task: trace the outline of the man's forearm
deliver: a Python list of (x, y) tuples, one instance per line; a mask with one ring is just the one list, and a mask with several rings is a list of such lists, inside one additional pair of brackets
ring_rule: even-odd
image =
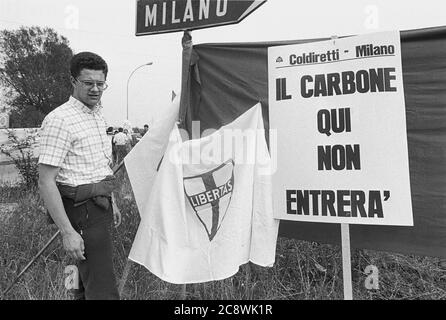
[(60, 194), (57, 188), (55, 181), (44, 179), (39, 180), (39, 186), (40, 192), (43, 198), (45, 205), (49, 212), (53, 220), (58, 227), (63, 235), (69, 233), (71, 233), (75, 231), (70, 222), (65, 211)]

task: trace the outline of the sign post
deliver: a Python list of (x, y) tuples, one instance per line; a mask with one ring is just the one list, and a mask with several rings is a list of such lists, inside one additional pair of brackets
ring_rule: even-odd
[[(266, 2), (266, 0), (175, 0), (137, 0), (136, 7), (136, 30), (135, 35), (139, 36), (183, 31), (182, 46), (183, 50), (182, 59), (182, 72), (181, 95), (180, 103), (183, 107), (179, 108), (184, 112), (186, 111), (186, 104), (188, 103), (190, 70), (192, 62), (192, 40), (191, 31), (193, 30), (239, 23), (256, 9)], [(124, 275), (120, 285), (120, 293), (124, 287), (129, 269), (126, 264)], [(185, 283), (181, 288), (181, 295), (184, 300), (187, 295), (187, 289)], [(173, 100), (175, 92), (172, 92), (172, 100)]]
[[(349, 224), (341, 223), (341, 250), (342, 256), (343, 278), (344, 300), (353, 300), (352, 280), (351, 269), (351, 262), (350, 229)], [(339, 37), (335, 35), (330, 38), (335, 41)]]
[(353, 300), (352, 284), (351, 265), (351, 256), (350, 239), (349, 224), (341, 223), (341, 242), (343, 274), (344, 300)]

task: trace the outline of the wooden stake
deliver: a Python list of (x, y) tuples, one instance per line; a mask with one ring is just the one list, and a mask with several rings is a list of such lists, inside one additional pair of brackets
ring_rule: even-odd
[(344, 300), (353, 300), (352, 286), (351, 265), (351, 258), (350, 241), (349, 224), (341, 224), (342, 258), (343, 264), (342, 262), (343, 268), (343, 278), (344, 296)]
[(187, 294), (187, 289), (186, 291), (187, 287), (186, 286), (188, 285), (184, 284), (183, 283), (181, 290), (181, 298), (182, 300), (186, 300)]
[(122, 294), (125, 287), (130, 270), (130, 261), (131, 260), (127, 259), (119, 285), (118, 292), (119, 292), (119, 296), (122, 297)]

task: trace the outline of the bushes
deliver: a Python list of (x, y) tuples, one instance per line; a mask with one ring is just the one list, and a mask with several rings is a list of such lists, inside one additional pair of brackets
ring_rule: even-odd
[(9, 144), (2, 144), (0, 147), (0, 152), (11, 158), (21, 177), (24, 184), (30, 188), (36, 187), (38, 183), (38, 160), (34, 154), (33, 149), (36, 144), (37, 134), (37, 130), (26, 132), (25, 137), (23, 138), (19, 138), (14, 130), (8, 130), (8, 136)]

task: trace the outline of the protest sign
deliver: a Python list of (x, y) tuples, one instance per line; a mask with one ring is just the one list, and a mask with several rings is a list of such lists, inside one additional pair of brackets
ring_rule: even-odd
[(275, 217), (280, 219), (313, 222), (413, 226), (409, 173), (405, 110), (399, 32), (386, 32), (304, 44), (270, 47), (268, 53), (269, 108), (270, 130), (276, 131), (277, 139), (271, 139), (272, 158), (277, 158), (277, 170), (273, 177), (273, 189)]

